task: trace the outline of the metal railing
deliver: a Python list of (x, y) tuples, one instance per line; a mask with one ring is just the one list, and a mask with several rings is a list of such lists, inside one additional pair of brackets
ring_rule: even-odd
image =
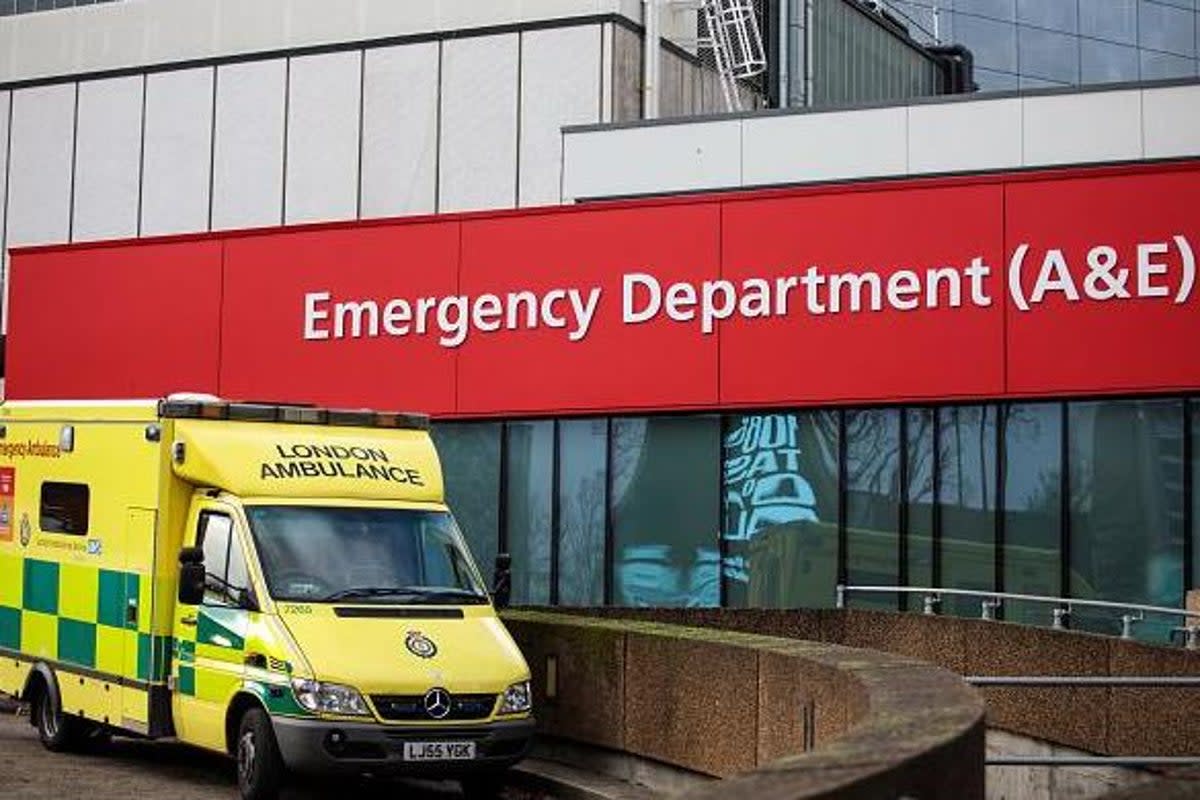
[(1151, 615), (1182, 618), (1185, 624), (1172, 628), (1172, 634), (1182, 634), (1184, 646), (1191, 650), (1200, 650), (1200, 612), (1161, 606), (980, 590), (903, 586), (854, 585), (838, 584), (836, 588), (836, 608), (845, 608), (847, 596), (851, 593), (872, 594), (914, 594), (923, 596), (923, 614), (935, 615), (943, 595), (980, 598), (980, 619), (996, 620), (996, 613), (1006, 601), (1034, 602), (1052, 606), (1050, 628), (1066, 629), (1074, 608), (1094, 608), (1121, 611), (1121, 639), (1133, 639), (1133, 625)]

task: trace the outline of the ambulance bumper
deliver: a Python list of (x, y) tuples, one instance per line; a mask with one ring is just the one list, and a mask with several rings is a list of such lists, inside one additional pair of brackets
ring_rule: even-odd
[[(535, 723), (532, 718), (467, 726), (424, 728), (273, 717), (274, 732), (285, 764), (290, 771), (309, 774), (395, 774), (419, 776), (457, 777), (500, 771), (518, 762), (528, 754), (533, 738)], [(475, 758), (468, 760), (406, 761), (405, 742), (451, 742), (475, 742)]]

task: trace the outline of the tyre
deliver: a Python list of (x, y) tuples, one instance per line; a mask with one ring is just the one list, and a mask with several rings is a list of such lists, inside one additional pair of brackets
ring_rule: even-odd
[(36, 693), (31, 704), (31, 720), (37, 729), (41, 742), (46, 749), (55, 752), (69, 751), (77, 748), (82, 734), (82, 721), (74, 717), (64, 714), (57, 696), (44, 684)]
[(282, 787), (285, 770), (269, 716), (259, 707), (246, 712), (240, 721), (234, 755), (236, 760), (238, 787), (243, 800), (276, 800)]

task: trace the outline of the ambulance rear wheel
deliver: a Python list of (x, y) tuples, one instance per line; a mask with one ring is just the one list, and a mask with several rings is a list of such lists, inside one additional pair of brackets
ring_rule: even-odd
[(55, 752), (68, 751), (78, 746), (81, 730), (80, 720), (64, 714), (56, 694), (44, 686), (37, 693), (33, 701), (32, 716), (43, 746), (48, 750)]
[(286, 773), (269, 717), (263, 709), (255, 708), (246, 712), (240, 722), (235, 750), (239, 791), (243, 800), (277, 800)]

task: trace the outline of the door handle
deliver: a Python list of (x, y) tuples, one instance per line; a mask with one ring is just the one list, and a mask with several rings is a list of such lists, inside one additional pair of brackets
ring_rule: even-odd
[(130, 625), (137, 625), (138, 621), (138, 601), (132, 598), (128, 600), (126, 610), (126, 623)]
[(180, 624), (191, 627), (197, 626), (197, 620), (195, 616), (188, 616), (180, 619)]

